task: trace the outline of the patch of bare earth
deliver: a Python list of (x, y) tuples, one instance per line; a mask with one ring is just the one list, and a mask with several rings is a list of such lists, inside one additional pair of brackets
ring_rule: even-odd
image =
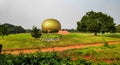
[[(99, 62), (94, 56), (94, 58), (89, 55), (85, 56), (84, 55), (84, 59), (89, 60), (96, 61), (94, 62)], [(100, 60), (108, 63), (111, 63), (115, 60), (113, 59), (98, 59)]]

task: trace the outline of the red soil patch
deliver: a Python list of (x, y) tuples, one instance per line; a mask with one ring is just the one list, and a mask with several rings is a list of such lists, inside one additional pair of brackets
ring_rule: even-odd
[[(97, 61), (95, 57), (93, 58), (89, 55), (85, 56), (84, 55), (84, 59), (89, 60), (95, 61), (96, 62), (100, 62), (98, 61)], [(102, 59), (100, 60), (104, 61), (108, 63), (111, 63), (115, 60), (113, 59)]]
[(79, 58), (75, 57), (70, 59), (73, 61), (79, 60), (77, 59)]
[[(14, 54), (18, 54), (22, 52), (23, 53), (33, 53), (38, 51), (40, 52), (41, 51), (42, 52), (46, 52), (57, 51), (61, 52), (67, 50), (73, 49), (77, 49), (89, 47), (94, 46), (102, 46), (104, 44), (102, 43), (95, 43), (93, 44), (88, 44), (84, 45), (84, 44), (69, 46), (61, 47), (53, 47), (47, 48), (43, 48), (39, 51), (40, 50), (38, 48), (34, 48), (22, 49), (16, 49), (4, 50), (3, 49), (2, 54), (7, 53)], [(120, 43), (120, 41), (114, 41), (110, 42), (107, 43), (111, 44), (116, 44)]]
[(62, 34), (65, 35), (70, 33), (66, 30), (58, 30), (60, 31), (56, 34)]
[(87, 60), (90, 60), (92, 58), (88, 55), (83, 57)]

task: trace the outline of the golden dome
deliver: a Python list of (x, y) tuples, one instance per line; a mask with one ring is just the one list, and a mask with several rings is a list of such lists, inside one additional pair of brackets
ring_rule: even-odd
[(49, 32), (53, 30), (57, 30), (57, 31), (61, 29), (61, 25), (59, 21), (55, 19), (47, 19), (43, 21), (42, 26), (42, 31), (47, 32)]

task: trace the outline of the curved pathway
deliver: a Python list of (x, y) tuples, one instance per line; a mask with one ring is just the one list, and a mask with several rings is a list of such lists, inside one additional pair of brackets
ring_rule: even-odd
[[(61, 52), (67, 50), (73, 49), (77, 49), (89, 47), (94, 46), (102, 46), (104, 44), (102, 42), (100, 43), (86, 44), (82, 44), (69, 46), (61, 47), (54, 47), (46, 48), (38, 49), (40, 48), (35, 48), (31, 49), (33, 48), (27, 49), (18, 49), (4, 50), (2, 52), (3, 55), (5, 53), (10, 54), (8, 53), (13, 54), (18, 54), (22, 52), (23, 53), (33, 53), (38, 51), (38, 52), (42, 51), (40, 52), (46, 52), (57, 51)], [(112, 41), (107, 43), (111, 44), (116, 44), (120, 43), (120, 41)]]

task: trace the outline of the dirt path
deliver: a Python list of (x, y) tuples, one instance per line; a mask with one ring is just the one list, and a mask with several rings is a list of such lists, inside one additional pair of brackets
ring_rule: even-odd
[[(72, 49), (77, 49), (89, 47), (94, 46), (102, 46), (104, 44), (102, 43), (95, 43), (93, 44), (83, 44), (70, 46), (60, 47), (56, 47), (46, 48), (42, 48), (40, 51), (42, 52), (55, 51), (59, 51), (59, 52)], [(3, 49), (2, 54), (7, 53), (14, 54), (18, 54), (22, 52), (23, 53), (33, 53), (38, 51), (40, 50), (38, 48), (34, 49), (36, 48), (32, 49), (33, 48), (29, 49), (16, 49), (8, 50), (4, 50)], [(116, 44), (120, 43), (120, 41), (112, 41), (107, 43), (111, 44)]]

